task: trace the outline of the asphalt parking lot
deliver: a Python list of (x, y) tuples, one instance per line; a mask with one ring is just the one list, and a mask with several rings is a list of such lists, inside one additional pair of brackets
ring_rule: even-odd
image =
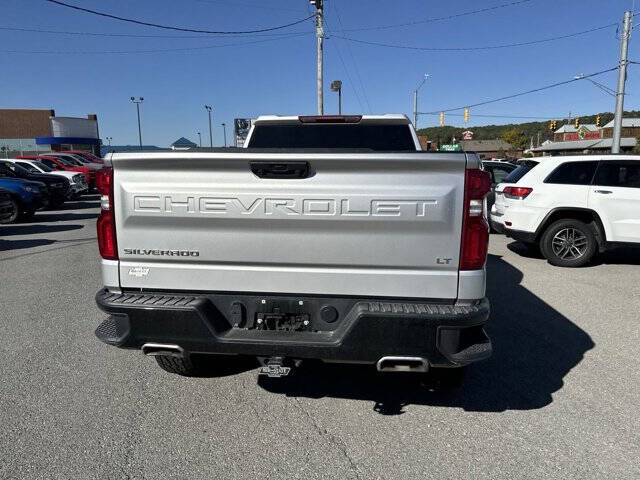
[(186, 379), (166, 373), (137, 351), (123, 351), (101, 344), (92, 333), (103, 317), (92, 299), (101, 285), (95, 232), (99, 198), (92, 196), (65, 205), (65, 210), (38, 212), (31, 223), (0, 226), (0, 363), (0, 478), (150, 478), (208, 478), (472, 479), (485, 478), (640, 479), (640, 375), (637, 362), (640, 339), (640, 251), (622, 250), (611, 252), (587, 269), (558, 269), (524, 251), (503, 236), (491, 235), (488, 292), (493, 306), (489, 332), (494, 342), (494, 357), (471, 368), (466, 383), (455, 393), (433, 392), (402, 380), (380, 379), (360, 367), (315, 367), (305, 370), (298, 379), (280, 387), (257, 381), (256, 370), (247, 365), (206, 378)]

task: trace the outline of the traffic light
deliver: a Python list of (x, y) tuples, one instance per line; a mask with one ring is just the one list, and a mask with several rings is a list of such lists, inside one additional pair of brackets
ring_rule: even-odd
[(548, 129), (549, 127), (549, 130), (553, 131), (554, 129), (554, 123), (555, 122), (551, 121), (549, 123)]
[(579, 126), (580, 121), (579, 117), (576, 117), (574, 122), (575, 128), (578, 128)]
[(550, 122), (550, 127), (549, 125), (550, 130), (555, 131), (557, 128), (557, 121), (555, 119)]
[(600, 127), (601, 123), (601, 118), (599, 114), (598, 116), (597, 114), (595, 123), (597, 127)]
[(467, 123), (469, 122), (469, 108), (465, 108), (464, 111), (464, 122)]
[(443, 126), (445, 121), (445, 116), (444, 112), (441, 112), (440, 115), (439, 122), (440, 120), (440, 125)]

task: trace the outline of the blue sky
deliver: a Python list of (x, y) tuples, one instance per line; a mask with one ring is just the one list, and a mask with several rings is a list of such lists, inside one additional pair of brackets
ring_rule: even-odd
[[(142, 115), (143, 143), (165, 146), (183, 135), (197, 142), (197, 131), (202, 132), (203, 144), (208, 144), (208, 123), (204, 103), (214, 106), (214, 145), (223, 144), (221, 121), (231, 126), (233, 118), (266, 114), (314, 114), (316, 110), (316, 41), (311, 20), (276, 33), (303, 32), (288, 38), (264, 36), (217, 38), (138, 38), (51, 34), (2, 30), (15, 27), (66, 31), (148, 35), (194, 35), (119, 22), (60, 7), (41, 0), (4, 0), (0, 25), (0, 108), (54, 108), (59, 116), (80, 116), (97, 112), (101, 137), (113, 136), (113, 144), (137, 144), (137, 122), (130, 96), (143, 96)], [(419, 111), (431, 111), (474, 103), (616, 66), (620, 49), (615, 27), (567, 39), (530, 46), (485, 51), (427, 52), (365, 45), (331, 37), (331, 32), (361, 40), (421, 47), (473, 47), (522, 42), (564, 35), (621, 21), (624, 10), (633, 8), (633, 0), (536, 0), (483, 13), (404, 27), (339, 33), (340, 30), (413, 22), (507, 3), (511, 0), (450, 0), (446, 2), (419, 0), (324, 0), (329, 39), (325, 41), (325, 113), (337, 113), (337, 95), (329, 90), (330, 80), (343, 80), (343, 113), (412, 113), (412, 92), (426, 72), (432, 74), (420, 92)], [(73, 4), (118, 15), (162, 24), (210, 30), (247, 30), (289, 23), (310, 15), (308, 0), (137, 0), (65, 0)], [(473, 114), (528, 115), (546, 117), (613, 111), (614, 100), (586, 80), (551, 90), (472, 109), (470, 126), (510, 121), (477, 117)], [(640, 109), (640, 65), (630, 66), (625, 109)], [(78, 54), (71, 53), (173, 49), (253, 42), (259, 43), (177, 52), (116, 54), (102, 53)], [(632, 35), (629, 59), (640, 61), (640, 38)], [(616, 82), (616, 71), (594, 78), (613, 89)], [(438, 125), (438, 116), (421, 116), (420, 126)], [(448, 125), (463, 125), (462, 117), (446, 116)], [(9, 52), (59, 52), (63, 54)]]

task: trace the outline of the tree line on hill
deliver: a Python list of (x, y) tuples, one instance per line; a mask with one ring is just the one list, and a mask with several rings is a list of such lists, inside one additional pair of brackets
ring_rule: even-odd
[[(491, 125), (468, 127), (441, 126), (422, 128), (418, 130), (418, 134), (426, 136), (428, 140), (443, 143), (451, 143), (453, 137), (458, 141), (462, 138), (462, 131), (469, 130), (473, 131), (473, 140), (488, 140), (501, 139), (509, 143), (518, 149), (523, 150), (529, 147), (533, 137), (533, 144), (537, 146), (538, 134), (540, 134), (540, 143), (553, 139), (553, 132), (549, 128), (550, 120), (537, 122), (529, 122), (517, 124)], [(600, 126), (603, 126), (614, 118), (614, 114), (609, 111), (597, 114), (579, 117), (580, 124), (596, 124), (596, 116), (600, 116)], [(624, 117), (640, 117), (640, 111), (624, 111)], [(557, 118), (557, 129), (567, 123), (567, 119)], [(570, 124), (574, 125), (575, 117), (573, 117)]]

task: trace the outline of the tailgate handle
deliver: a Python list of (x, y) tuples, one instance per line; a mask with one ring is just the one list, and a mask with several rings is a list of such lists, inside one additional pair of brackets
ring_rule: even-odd
[(302, 179), (310, 177), (310, 167), (308, 162), (300, 161), (295, 161), (291, 162), (250, 162), (251, 171), (257, 176), (262, 178)]

